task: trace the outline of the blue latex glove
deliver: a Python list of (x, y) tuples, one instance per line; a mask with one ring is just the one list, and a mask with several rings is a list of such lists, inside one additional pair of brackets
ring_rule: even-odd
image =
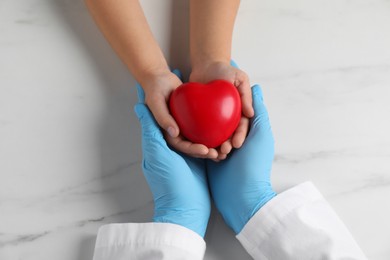
[(250, 131), (243, 145), (240, 149), (234, 150), (227, 159), (218, 163), (211, 161), (207, 161), (208, 178), (211, 191), (216, 206), (222, 215), (227, 224), (238, 234), (251, 217), (265, 204), (276, 195), (271, 186), (270, 179), (271, 168), (274, 155), (274, 141), (269, 120), (267, 111), (263, 103), (261, 88), (256, 84), (252, 89), (253, 105), (255, 111), (255, 115), (251, 120)]
[[(136, 114), (141, 124), (142, 130), (142, 143), (143, 159), (142, 166), (145, 177), (153, 195), (154, 201), (154, 214), (153, 221), (158, 222), (178, 224), (194, 231), (203, 237), (205, 233), (211, 210), (209, 193), (205, 166), (205, 161), (201, 159), (191, 158), (171, 150), (168, 146), (158, 125), (150, 111), (144, 103), (144, 94), (141, 86), (137, 84), (139, 102), (135, 107)], [(178, 71), (173, 72), (179, 76)]]

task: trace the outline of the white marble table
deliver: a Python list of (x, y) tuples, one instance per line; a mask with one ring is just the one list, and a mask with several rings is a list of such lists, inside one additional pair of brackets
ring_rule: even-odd
[[(134, 80), (96, 28), (81, 0), (0, 0), (0, 260), (91, 260), (97, 230), (102, 224), (116, 222), (147, 222), (152, 216), (152, 198), (141, 171), (140, 129), (132, 108), (136, 102)], [(390, 2), (385, 0), (275, 1), (242, 1), (234, 37), (233, 57), (250, 76), (252, 82), (262, 84), (276, 139), (276, 154), (272, 179), (275, 189), (279, 192), (306, 180), (314, 182), (338, 213), (370, 259), (390, 260)], [(164, 1), (144, 0), (143, 4), (154, 32), (172, 66), (178, 66), (188, 73), (186, 18), (186, 1)], [(215, 211), (210, 221), (206, 240), (208, 244), (206, 259), (250, 259)]]

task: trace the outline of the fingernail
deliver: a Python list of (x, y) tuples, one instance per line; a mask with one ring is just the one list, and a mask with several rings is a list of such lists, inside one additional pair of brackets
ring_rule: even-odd
[(167, 130), (168, 134), (172, 137), (175, 137), (175, 129), (174, 128), (170, 126), (170, 128), (169, 126)]

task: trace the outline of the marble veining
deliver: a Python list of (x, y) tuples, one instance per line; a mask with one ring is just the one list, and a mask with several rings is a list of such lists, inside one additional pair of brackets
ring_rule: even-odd
[[(134, 80), (97, 29), (81, 0), (41, 0), (21, 1), (3, 0), (0, 4), (0, 139), (0, 260), (91, 260), (98, 227), (108, 223), (149, 222), (153, 214), (152, 196), (141, 171), (141, 129), (132, 108), (137, 102)], [(233, 59), (249, 74), (252, 84), (261, 84), (276, 142), (272, 181), (277, 193), (309, 179), (315, 184), (346, 224), (369, 259), (390, 260), (390, 210), (387, 206), (390, 202), (390, 103), (390, 2), (385, 0), (349, 1), (266, 1), (248, 0), (241, 3), (234, 34)], [(187, 34), (183, 25), (188, 24), (188, 2), (141, 0), (154, 34), (172, 67), (178, 67), (188, 75)], [(207, 248), (205, 260), (251, 259), (214, 209), (206, 236)]]

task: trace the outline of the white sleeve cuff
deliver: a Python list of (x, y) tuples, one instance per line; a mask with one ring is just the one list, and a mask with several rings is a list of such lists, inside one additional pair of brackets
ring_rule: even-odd
[[(305, 182), (286, 191), (277, 195), (277, 196), (272, 199), (257, 212), (248, 222), (237, 236), (238, 240), (253, 249), (257, 246), (260, 241), (264, 241), (268, 237), (275, 225), (280, 225), (283, 221), (284, 217), (301, 205), (322, 198), (322, 196), (311, 182)], [(253, 232), (254, 229), (258, 232)]]
[(345, 226), (333, 210), (320, 193), (311, 182), (305, 182), (277, 195), (259, 210), (248, 222), (237, 236), (237, 238), (250, 255), (256, 259), (281, 259), (285, 260), (290, 259), (355, 259), (367, 259)]
[(164, 223), (127, 223), (125, 224), (110, 224), (100, 227), (97, 238), (95, 247), (94, 260), (109, 260), (152, 259), (189, 259), (194, 260), (203, 259), (206, 247), (205, 241), (196, 233), (191, 230), (176, 224)]

